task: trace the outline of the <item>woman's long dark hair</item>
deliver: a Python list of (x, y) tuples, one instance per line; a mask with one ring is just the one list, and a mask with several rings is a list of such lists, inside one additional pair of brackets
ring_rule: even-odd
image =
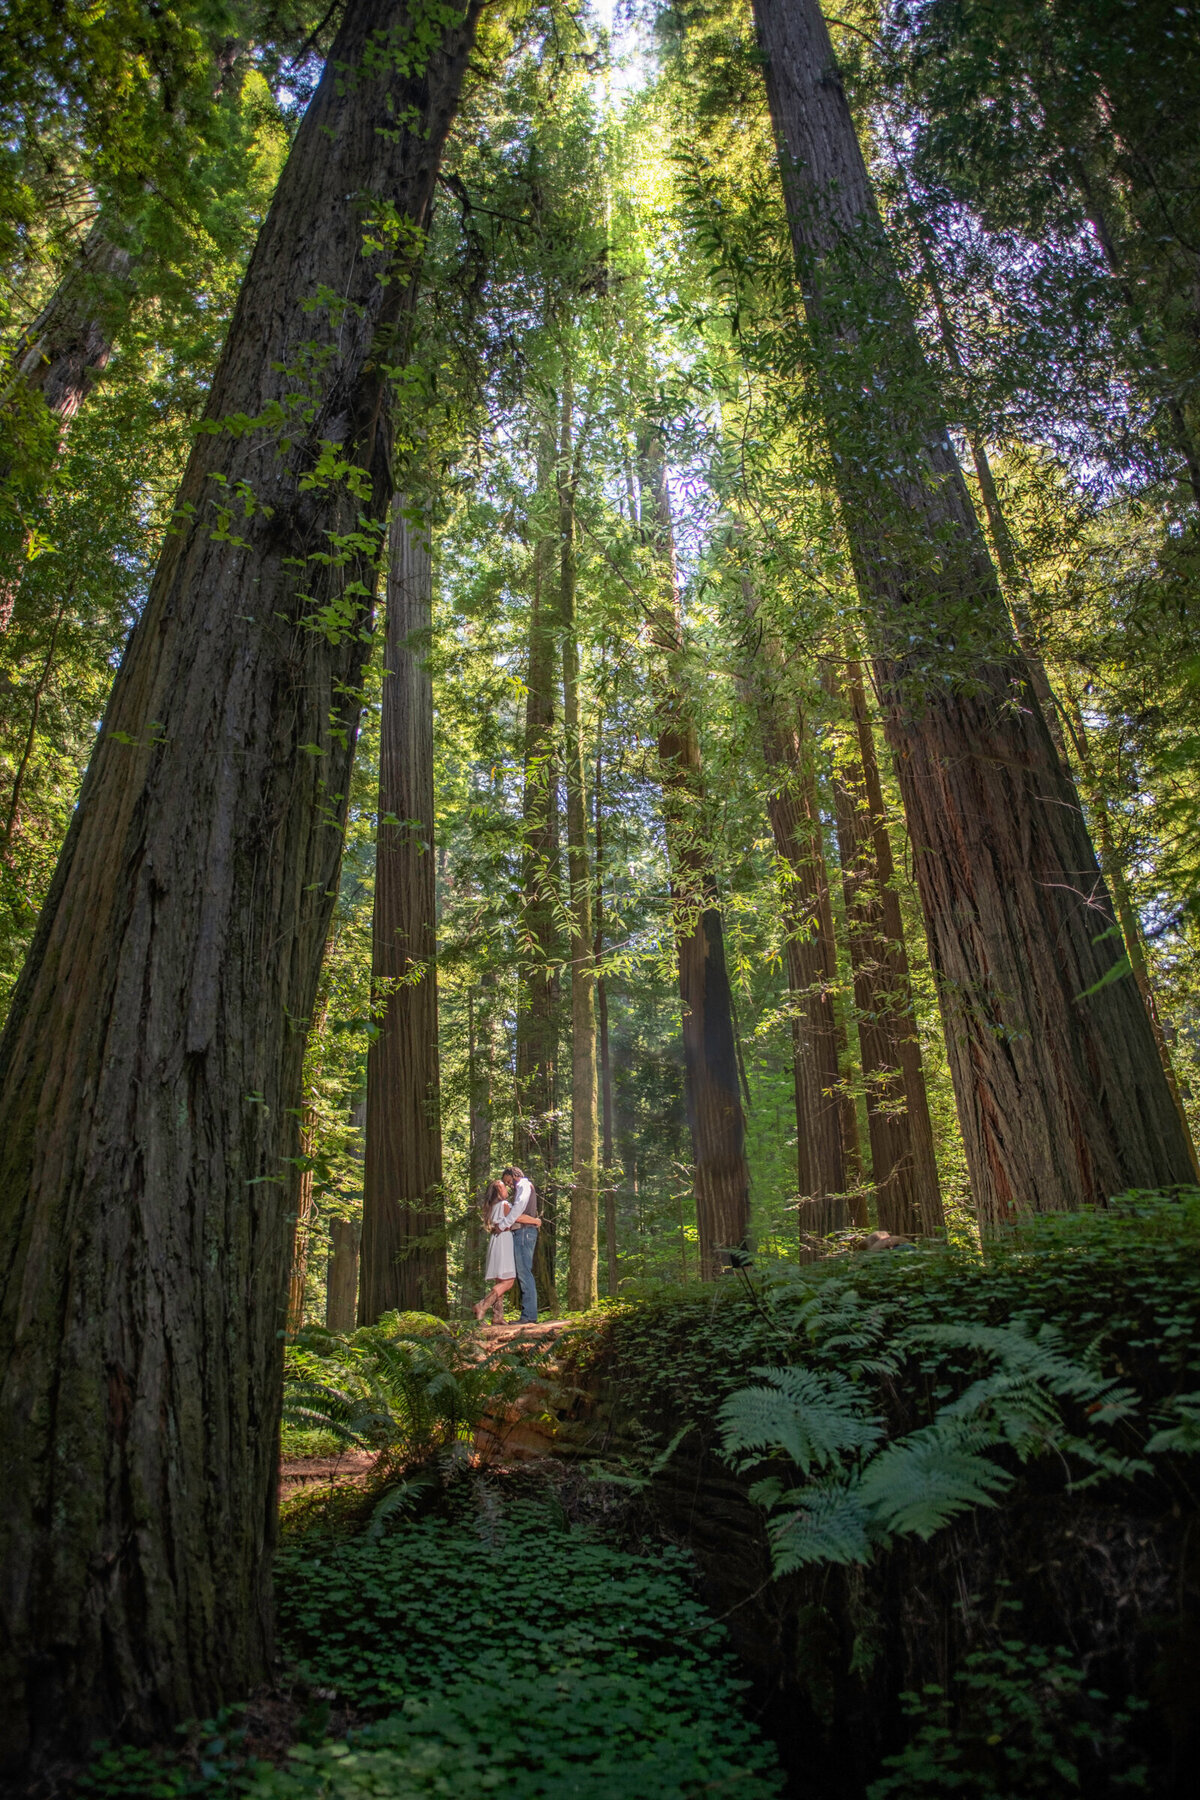
[(508, 1198), (508, 1192), (503, 1182), (495, 1178), (487, 1186), (480, 1209), (482, 1219), (485, 1225), (489, 1225), (494, 1207)]

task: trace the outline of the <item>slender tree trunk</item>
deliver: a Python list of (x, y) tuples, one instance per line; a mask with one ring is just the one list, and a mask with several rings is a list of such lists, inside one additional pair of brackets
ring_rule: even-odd
[(745, 1152), (745, 1125), (721, 914), (711, 851), (703, 823), (704, 788), (698, 736), (686, 693), (682, 618), (665, 462), (656, 438), (646, 437), (641, 451), (642, 524), (656, 553), (658, 579), (650, 622), (651, 678), (655, 685), (659, 720), (658, 751), (679, 969), (687, 1109), (692, 1142), (701, 1279), (713, 1280), (749, 1242), (749, 1172)]
[[(330, 1253), (327, 1267), (325, 1324), (329, 1330), (345, 1333), (354, 1331), (357, 1315), (357, 1298), (361, 1220), (333, 1217), (330, 1222)], [(365, 1097), (353, 1108), (353, 1123), (356, 1161), (362, 1164), (365, 1154), (366, 1103)]]
[[(552, 1314), (556, 1309), (556, 1251), (559, 1096), (558, 1067), (561, 945), (559, 939), (559, 757), (555, 713), (558, 630), (556, 585), (549, 573), (557, 530), (540, 538), (533, 551), (530, 631), (526, 678), (522, 874), (522, 962), (516, 1037), (516, 1117), (514, 1160), (535, 1182), (543, 1222), (535, 1249), (534, 1276), (541, 1302)], [(542, 432), (538, 460), (539, 493), (548, 493), (554, 485), (556, 448), (553, 432)]]
[(492, 1091), (494, 1048), (494, 1026), (491, 1004), (496, 972), (488, 969), (483, 976), (480, 1004), (477, 1008), (473, 994), (468, 993), (469, 1070), (469, 1203), (465, 1236), (462, 1290), (465, 1303), (470, 1303), (483, 1292), (486, 1238), (479, 1209), (491, 1175), (493, 1131), (492, 1120)]
[(585, 755), (579, 693), (579, 652), (576, 617), (575, 464), (573, 441), (573, 395), (569, 377), (563, 395), (562, 432), (558, 470), (561, 558), (561, 608), (563, 635), (563, 674), (572, 1010), (572, 1124), (573, 1174), (568, 1277), (568, 1306), (575, 1311), (594, 1305), (597, 1295), (598, 1226), (597, 1111), (597, 1047), (591, 886), (588, 861)]
[(19, 820), (25, 776), (36, 744), (42, 704), (54, 667), (59, 633), (65, 613), (73, 598), (73, 593), (60, 603), (55, 615), (45, 659), (32, 698), (29, 724), (24, 745), (13, 778), (13, 784), (4, 828), (3, 847), (6, 853), (10, 851), (15, 830)]
[[(769, 780), (767, 805), (781, 877), (788, 976), (793, 1002), (794, 1077), (801, 1232), (821, 1237), (851, 1223), (842, 1111), (842, 1069), (833, 988), (836, 978), (836, 950), (816, 786), (810, 757), (798, 731), (786, 728), (773, 676), (771, 647), (761, 642), (752, 657), (744, 687), (754, 709)], [(749, 621), (756, 621), (759, 608), (752, 585), (746, 580), (742, 588)]]
[[(473, 38), (477, 5), (407, 59), (412, 20), (397, 0), (352, 0), (257, 241), (183, 483), (180, 508), (123, 662), (0, 1046), (0, 1407), (6, 1423), (6, 1495), (0, 1526), (0, 1736), (8, 1772), (46, 1754), (66, 1755), (115, 1730), (152, 1735), (252, 1690), (270, 1668), (270, 1584), (288, 1246), (304, 1044), (336, 887), (376, 557), (362, 546), (363, 520), (385, 519), (391, 486), (381, 331), (393, 339), (411, 310), (413, 264), (363, 245), (364, 218), (378, 201), (423, 226)], [(315, 471), (328, 444), (365, 474), (349, 486)], [(227, 530), (212, 501), (241, 493)]]
[(312, 1153), (316, 1121), (316, 1111), (306, 1103), (302, 1113), (300, 1131), (300, 1155), (306, 1160), (300, 1172), (289, 1276), (286, 1327), (289, 1336), (298, 1331), (303, 1323), (314, 1196), (314, 1171), (308, 1160)]
[(818, 0), (754, 0), (770, 104), (780, 145), (785, 191), (838, 488), (858, 581), (873, 622), (875, 668), (906, 809), (977, 1207), (988, 1225), (1025, 1209), (1070, 1209), (1125, 1189), (1190, 1179), (1190, 1159), (1135, 981), (1102, 981), (1121, 955), (1108, 933), (1115, 917), (1072, 785), (1057, 756), (1011, 628), (887, 247)]
[(612, 1177), (613, 1155), (613, 1100), (609, 1037), (607, 988), (603, 970), (604, 928), (604, 898), (603, 717), (598, 720), (595, 785), (595, 868), (596, 892), (594, 954), (595, 958), (601, 1104), (601, 1158), (607, 1280), (609, 1295), (616, 1295), (619, 1287), (617, 1251), (616, 1196)]
[(329, 1330), (344, 1333), (353, 1332), (356, 1323), (359, 1258), (361, 1224), (359, 1220), (335, 1218), (330, 1221), (330, 1254), (328, 1262), (325, 1323)]
[[(899, 898), (894, 888), (895, 870), (870, 717), (859, 667), (850, 663), (845, 687), (854, 730), (853, 743), (840, 749), (835, 770), (835, 808), (864, 1079), (879, 1227), (894, 1233), (932, 1233), (944, 1227), (934, 1143), (916, 1026)], [(825, 684), (836, 697), (840, 687), (830, 671)]]
[[(292, 1234), (287, 1307), (287, 1332), (293, 1334), (299, 1330), (303, 1320), (314, 1197), (314, 1172), (310, 1161), (315, 1146), (317, 1115), (312, 1099), (313, 1091), (310, 1084), (315, 1069), (306, 1080), (300, 1124), (299, 1147), (301, 1162), (298, 1183), (296, 1214)], [(328, 1015), (328, 999), (322, 996), (314, 1013), (310, 1031), (310, 1041), (319, 1042)]]
[(391, 522), (380, 749), (380, 777), (373, 935), (373, 984), (383, 1012), (368, 1051), (366, 1152), (359, 1302), (359, 1324), (373, 1324), (387, 1310), (444, 1313), (448, 1307), (438, 1061), (432, 683), (427, 661), (432, 623), (432, 569), (427, 527), (406, 517), (404, 504), (398, 497)]

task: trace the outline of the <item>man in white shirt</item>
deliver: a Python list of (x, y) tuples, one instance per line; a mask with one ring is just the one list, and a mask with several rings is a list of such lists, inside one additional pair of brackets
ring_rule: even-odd
[(522, 1304), (519, 1323), (536, 1323), (538, 1316), (538, 1301), (533, 1269), (534, 1254), (541, 1222), (537, 1212), (537, 1199), (533, 1184), (520, 1168), (511, 1165), (503, 1171), (502, 1180), (513, 1185), (513, 1201), (507, 1224), (512, 1231), (514, 1257)]

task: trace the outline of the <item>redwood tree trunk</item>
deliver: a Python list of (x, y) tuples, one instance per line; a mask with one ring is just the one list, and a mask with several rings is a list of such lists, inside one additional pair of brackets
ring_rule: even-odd
[[(25, 410), (27, 433), (17, 428), (18, 442), (25, 434), (37, 447), (32, 460), (38, 480), (48, 480), (65, 425), (74, 417), (95, 379), (109, 363), (113, 347), (113, 322), (130, 272), (130, 254), (110, 241), (99, 224), (92, 228), (78, 257), (37, 319), (22, 336), (4, 383), (3, 411)], [(26, 530), (17, 520), (0, 528), (0, 633), (8, 629), (19, 589), (26, 552)], [(29, 410), (42, 405), (50, 416), (52, 441), (44, 442)], [(12, 459), (0, 456), (0, 482), (8, 479), (13, 471)], [(19, 477), (28, 492), (29, 470), (23, 469)]]
[(607, 989), (603, 968), (604, 930), (603, 849), (604, 839), (603, 786), (603, 739), (604, 721), (602, 716), (598, 724), (594, 806), (595, 810), (595, 868), (596, 892), (594, 954), (596, 967), (596, 988), (601, 1109), (601, 1159), (606, 1267), (609, 1294), (616, 1296), (619, 1285), (617, 1250), (616, 1196), (612, 1176), (613, 1154), (613, 1094), (609, 1036)]
[(932, 1129), (916, 1028), (899, 899), (894, 887), (895, 870), (869, 713), (859, 667), (851, 662), (846, 683), (854, 728), (853, 748), (839, 756), (835, 773), (835, 806), (867, 1107), (878, 1224), (893, 1234), (931, 1233), (944, 1227)]
[(366, 1147), (358, 1322), (371, 1325), (388, 1310), (446, 1313), (447, 1285), (438, 1063), (432, 683), (427, 661), (432, 623), (432, 570), (427, 527), (407, 516), (398, 497), (391, 522), (380, 746), (380, 777), (373, 924), (372, 978), (381, 1015), (368, 1051)]
[[(555, 585), (549, 575), (557, 531), (542, 536), (534, 547), (525, 718), (522, 871), (522, 962), (516, 1040), (514, 1161), (534, 1180), (543, 1221), (535, 1246), (534, 1269), (540, 1304), (555, 1311), (558, 1132), (558, 1049), (561, 948), (558, 935), (559, 879), (559, 757), (555, 713), (558, 634)], [(554, 482), (555, 448), (553, 434), (544, 434), (539, 449), (539, 492), (546, 493)]]
[[(181, 507), (121, 669), (0, 1046), (0, 1409), (6, 1422), (6, 1495), (0, 1527), (0, 1737), (10, 1769), (41, 1755), (70, 1753), (113, 1731), (153, 1734), (250, 1691), (270, 1667), (270, 1587), (287, 1261), (304, 1044), (337, 878), (376, 560), (354, 534), (386, 516), (390, 487), (385, 379), (375, 337), (400, 325), (411, 306), (413, 265), (364, 245), (364, 215), (379, 202), (423, 223), (472, 42), (476, 5), (409, 59), (410, 14), (394, 0), (353, 0), (259, 236), (181, 491)], [(365, 472), (352, 485), (317, 470), (323, 444)]]
[(597, 1047), (591, 881), (589, 870), (584, 748), (579, 693), (579, 654), (576, 617), (575, 470), (573, 443), (573, 398), (569, 379), (563, 399), (563, 429), (558, 472), (560, 524), (564, 718), (572, 1012), (572, 1154), (573, 1174), (568, 1277), (568, 1306), (575, 1311), (594, 1305), (597, 1297), (598, 1249), (598, 1170)]
[[(781, 873), (789, 987), (797, 1010), (793, 1018), (794, 1073), (800, 1230), (821, 1237), (852, 1222), (846, 1194), (850, 1184), (845, 1152), (839, 1027), (833, 999), (836, 959), (821, 822), (811, 761), (796, 729), (786, 729), (768, 642), (760, 640), (745, 680), (745, 695), (754, 709), (769, 780), (767, 807)], [(758, 615), (757, 599), (749, 581), (742, 583), (747, 615), (752, 622)]]
[(303, 1321), (308, 1265), (309, 1239), (311, 1230), (314, 1198), (314, 1171), (308, 1160), (312, 1151), (316, 1114), (310, 1106), (304, 1105), (300, 1133), (300, 1153), (305, 1165), (300, 1170), (288, 1286), (286, 1329), (290, 1336), (299, 1330)]
[[(356, 1326), (359, 1253), (361, 1234), (361, 1220), (332, 1217), (330, 1223), (330, 1253), (327, 1266), (325, 1323), (328, 1329), (344, 1333), (352, 1332)], [(355, 1160), (361, 1164), (365, 1154), (366, 1098), (357, 1102), (352, 1114), (354, 1132)]]
[(489, 968), (482, 977), (483, 991), (478, 1005), (473, 994), (468, 992), (469, 1067), (468, 1071), (469, 1137), (468, 1174), (469, 1199), (465, 1231), (462, 1285), (462, 1302), (469, 1305), (483, 1292), (486, 1239), (480, 1209), (491, 1174), (493, 1137), (492, 1090), (494, 1067), (494, 1023), (492, 1013), (492, 991), (495, 985), (495, 971)]
[(745, 1127), (732, 1008), (715, 874), (702, 818), (704, 791), (699, 742), (684, 683), (682, 615), (675, 563), (673, 529), (665, 463), (657, 440), (647, 437), (641, 452), (642, 518), (658, 557), (656, 596), (650, 623), (652, 679), (655, 683), (659, 721), (658, 752), (678, 957), (685, 1067), (685, 1094), (692, 1143), (701, 1279), (713, 1280), (729, 1262), (728, 1252), (743, 1250), (749, 1243), (749, 1172), (745, 1152)]
[(754, 0), (832, 462), (859, 584), (873, 625), (873, 654), (904, 802), (940, 996), (968, 1162), (980, 1218), (989, 1225), (1023, 1209), (1071, 1209), (1126, 1188), (1189, 1180), (1191, 1164), (1140, 996), (1132, 977), (1100, 984), (1121, 956), (1113, 911), (1072, 785), (1057, 756), (1012, 631), (884, 237), (818, 0)]

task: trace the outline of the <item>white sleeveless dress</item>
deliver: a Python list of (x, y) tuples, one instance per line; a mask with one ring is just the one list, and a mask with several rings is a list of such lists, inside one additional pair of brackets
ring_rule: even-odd
[[(515, 1279), (516, 1272), (511, 1231), (502, 1231), (489, 1237), (489, 1246), (484, 1278), (490, 1281), (509, 1279)], [(512, 1209), (511, 1202), (500, 1202), (492, 1209), (491, 1222), (498, 1224), (506, 1221)]]

